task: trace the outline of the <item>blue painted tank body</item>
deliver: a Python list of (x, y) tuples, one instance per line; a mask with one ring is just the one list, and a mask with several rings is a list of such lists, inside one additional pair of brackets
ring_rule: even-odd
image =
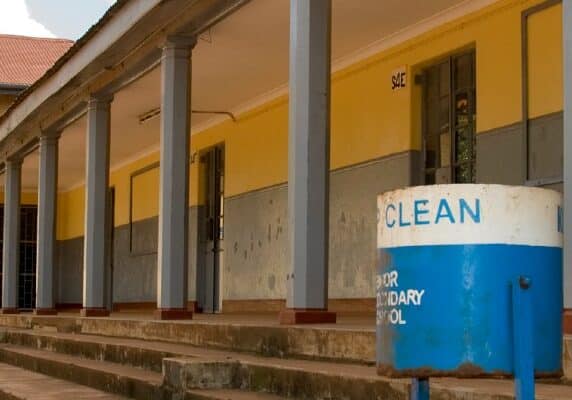
[[(379, 374), (394, 376), (467, 376), (512, 375), (513, 368), (511, 280), (520, 275), (531, 277), (534, 315), (534, 364), (537, 375), (559, 375), (561, 370), (562, 254), (559, 218), (561, 214), (559, 194), (540, 189), (506, 187), (497, 185), (442, 185), (407, 189), (380, 196), (378, 200), (378, 249), (380, 262), (377, 283), (377, 364)], [(449, 205), (441, 206), (443, 199)]]

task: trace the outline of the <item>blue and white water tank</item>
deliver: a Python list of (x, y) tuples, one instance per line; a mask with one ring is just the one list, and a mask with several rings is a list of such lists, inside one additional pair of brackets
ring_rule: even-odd
[(378, 231), (379, 273), (377, 277), (377, 366), (379, 375), (426, 377), (433, 376), (498, 376), (513, 374), (511, 280), (522, 275), (530, 277), (532, 282), (534, 359), (535, 373), (540, 376), (559, 375), (561, 371), (562, 321), (562, 222), (561, 195), (555, 191), (536, 188), (496, 185), (457, 184), (414, 187), (388, 192), (378, 197)]

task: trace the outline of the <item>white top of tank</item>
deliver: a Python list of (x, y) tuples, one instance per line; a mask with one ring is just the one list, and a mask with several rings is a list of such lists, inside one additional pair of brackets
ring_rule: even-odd
[(377, 197), (378, 216), (377, 241), (378, 248), (426, 245), (464, 244), (509, 244), (556, 247), (562, 247), (562, 221), (561, 194), (553, 190), (516, 186), (469, 184), (419, 186), (387, 192)]

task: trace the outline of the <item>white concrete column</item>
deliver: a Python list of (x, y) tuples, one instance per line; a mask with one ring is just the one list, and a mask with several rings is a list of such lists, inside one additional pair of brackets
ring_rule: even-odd
[(86, 170), (85, 218), (83, 289), (83, 303), (82, 316), (104, 316), (109, 315), (109, 311), (106, 307), (105, 281), (109, 248), (109, 242), (106, 237), (106, 225), (108, 210), (107, 196), (109, 181), (110, 118), (110, 108), (111, 98), (97, 98), (93, 97), (88, 101), (86, 142), (87, 146)]
[(572, 2), (569, 0), (562, 1), (563, 11), (563, 86), (563, 159), (563, 176), (564, 182), (563, 186), (564, 196), (563, 206), (564, 216), (563, 220), (564, 238), (563, 261), (564, 297), (565, 321), (565, 332), (567, 326), (569, 331), (568, 333), (572, 334)]
[(36, 287), (36, 306), (35, 313), (39, 315), (55, 314), (53, 279), (54, 275), (56, 240), (56, 220), (57, 198), (58, 166), (58, 148), (59, 132), (55, 134), (45, 134), (40, 137), (39, 146), (38, 208), (37, 231)]
[(5, 183), (4, 194), (5, 198), (4, 205), (3, 238), (3, 255), (2, 294), (2, 314), (14, 313), (18, 313), (18, 284), (19, 264), (20, 242), (20, 210), (21, 188), (21, 173), (22, 159), (6, 160)]
[(327, 322), (336, 322), (335, 313), (327, 312), (328, 288), (329, 194), (330, 110), (331, 26), (331, 0), (291, 0), (290, 25), (289, 136), (288, 200), (291, 272), (288, 277), (289, 291), (287, 301), (287, 310), (281, 313), (280, 322), (284, 324)]
[(161, 68), (161, 81), (162, 85), (161, 98), (160, 168), (158, 266), (157, 310), (156, 319), (176, 319), (189, 318), (193, 315), (187, 308), (188, 240), (189, 175), (191, 66), (191, 50), (195, 43), (194, 39), (182, 38), (171, 38), (165, 44), (162, 51)]

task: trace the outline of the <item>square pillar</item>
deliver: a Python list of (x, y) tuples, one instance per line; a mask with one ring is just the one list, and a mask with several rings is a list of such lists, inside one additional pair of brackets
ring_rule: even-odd
[(54, 299), (54, 285), (53, 287), (56, 243), (56, 220), (57, 198), (58, 166), (58, 148), (59, 134), (50, 134), (41, 135), (39, 143), (39, 164), (38, 197), (37, 242), (36, 277), (36, 307), (34, 311), (36, 315), (47, 315), (56, 314)]
[(572, 2), (563, 0), (562, 5), (563, 9), (562, 13), (563, 17), (562, 23), (563, 27), (563, 112), (563, 196), (563, 212), (564, 216), (563, 221), (563, 230), (564, 234), (563, 249), (564, 315), (564, 333), (572, 334)]
[(159, 218), (157, 308), (155, 315), (157, 319), (185, 319), (192, 318), (192, 312), (187, 309), (188, 239), (189, 179), (191, 66), (191, 50), (195, 43), (195, 39), (183, 38), (169, 38), (162, 49), (161, 68), (161, 108)]
[(93, 97), (88, 100), (86, 141), (87, 145), (86, 169), (85, 220), (83, 286), (83, 307), (81, 313), (83, 317), (94, 316), (106, 316), (110, 313), (106, 297), (106, 279), (108, 264), (109, 241), (107, 237), (108, 206), (107, 197), (109, 181), (110, 120), (110, 110), (111, 98), (97, 98)]
[(5, 193), (3, 231), (3, 250), (2, 299), (1, 314), (14, 314), (18, 313), (18, 286), (19, 264), (20, 242), (20, 211), (21, 189), (21, 173), (22, 159), (6, 160), (5, 183)]
[(318, 323), (336, 323), (336, 314), (327, 311), (328, 291), (329, 219), (330, 85), (331, 54), (331, 0), (291, 0), (290, 23), (289, 133), (288, 201), (291, 273), (287, 276), (289, 288), (287, 302), (287, 309), (280, 313), (279, 320), (281, 324)]

